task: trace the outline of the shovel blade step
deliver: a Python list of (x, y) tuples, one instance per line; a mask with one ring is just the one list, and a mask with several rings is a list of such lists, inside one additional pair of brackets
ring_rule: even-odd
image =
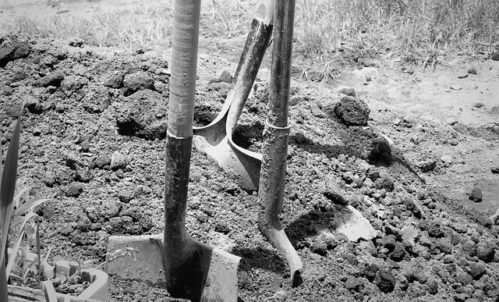
[[(111, 236), (109, 239), (108, 250), (108, 256), (106, 270), (109, 275), (115, 275), (126, 280), (135, 280), (146, 281), (156, 284), (166, 284), (163, 260), (160, 244), (163, 239), (163, 234), (158, 235), (128, 236)], [(225, 301), (237, 301), (237, 273), (240, 257), (231, 254), (219, 249), (215, 248), (211, 250), (210, 262), (206, 280), (200, 301), (206, 302)], [(113, 259), (112, 255), (125, 250), (129, 250), (131, 252)]]

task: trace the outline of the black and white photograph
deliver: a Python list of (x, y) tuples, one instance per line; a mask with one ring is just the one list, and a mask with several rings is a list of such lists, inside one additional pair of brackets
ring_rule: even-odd
[(0, 0), (0, 302), (499, 302), (499, 0)]

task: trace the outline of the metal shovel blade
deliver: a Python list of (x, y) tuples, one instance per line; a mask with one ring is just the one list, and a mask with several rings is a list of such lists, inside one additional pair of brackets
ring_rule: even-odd
[(225, 171), (235, 177), (237, 182), (243, 189), (250, 190), (256, 190), (258, 187), (261, 162), (261, 155), (257, 153), (246, 150), (236, 145), (232, 139), (232, 135), (228, 135), (226, 129), (226, 124), (229, 107), (231, 103), (229, 99), (227, 109), (221, 111), (219, 115), (209, 126), (194, 128), (193, 143), (197, 149), (206, 154), (213, 160)]
[(193, 142), (196, 148), (210, 157), (224, 170), (234, 176), (241, 187), (248, 190), (254, 190), (258, 189), (261, 156), (256, 153), (246, 150), (236, 145), (232, 140), (232, 134), (257, 75), (272, 33), (272, 27), (274, 0), (264, 0), (257, 5), (257, 13), (251, 24), (251, 29), (247, 37), (244, 49), (236, 72), (234, 85), (227, 98), (221, 111), (215, 120), (207, 126), (193, 128), (194, 133)]
[[(191, 254), (189, 261), (185, 261), (179, 267), (178, 281), (183, 283), (183, 293), (170, 292), (174, 296), (188, 297), (191, 301), (237, 301), (237, 273), (240, 257), (228, 253), (222, 250), (205, 245), (191, 239), (189, 246), (196, 250)], [(166, 282), (164, 268), (170, 266), (162, 255), (163, 235), (145, 235), (143, 236), (111, 236), (109, 239), (106, 271), (111, 275), (115, 275), (126, 280), (136, 280), (145, 281), (155, 284)]]

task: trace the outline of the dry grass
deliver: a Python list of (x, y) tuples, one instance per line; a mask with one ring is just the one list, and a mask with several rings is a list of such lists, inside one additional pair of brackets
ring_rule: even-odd
[(81, 39), (91, 45), (103, 47), (114, 46), (131, 48), (142, 47), (154, 44), (163, 44), (168, 43), (172, 28), (171, 23), (173, 13), (171, 7), (164, 2), (160, 4), (148, 3), (132, 10), (119, 8), (112, 12), (104, 12), (87, 16), (73, 16), (65, 14), (59, 14), (48, 17), (31, 17), (23, 16), (14, 20), (14, 22), (9, 24), (9, 31), (16, 32), (22, 32), (43, 38), (52, 38), (66, 40), (74, 38)]
[(406, 58), (425, 64), (442, 55), (458, 52), (473, 54), (490, 51), (494, 44), (499, 43), (499, 1), (495, 0), (335, 0), (299, 0), (297, 7), (297, 37), (300, 44), (298, 49), (308, 56), (326, 55), (339, 47), (342, 42), (347, 43), (359, 49), (373, 49), (382, 52), (387, 49), (391, 49)]
[[(488, 53), (499, 41), (499, 1), (494, 0), (297, 0), (295, 36), (297, 41), (296, 52), (315, 61), (324, 62), (340, 47), (349, 47), (359, 51), (384, 52), (389, 50), (409, 61), (421, 64), (433, 64), (443, 55), (459, 52), (470, 54)], [(118, 8), (116, 11), (84, 17), (73, 17), (65, 15), (57, 15), (47, 18), (18, 18), (10, 27), (10, 31), (21, 31), (29, 34), (60, 39), (79, 38), (97, 46), (143, 47), (152, 44), (169, 46), (173, 0), (166, 0), (157, 2), (144, 2), (144, 5), (132, 10)], [(248, 28), (255, 0), (208, 0), (202, 2), (202, 33), (205, 37), (227, 39), (238, 36), (244, 36)], [(76, 0), (59, 0), (59, 2), (73, 2)]]

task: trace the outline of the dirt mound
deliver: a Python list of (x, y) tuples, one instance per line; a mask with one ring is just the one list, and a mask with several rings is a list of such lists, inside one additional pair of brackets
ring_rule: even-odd
[[(239, 292), (242, 301), (262, 301), (270, 297), (275, 301), (323, 301), (381, 300), (392, 301), (465, 301), (473, 298), (482, 301), (496, 301), (499, 297), (499, 228), (480, 212), (473, 214), (423, 183), (421, 173), (432, 173), (446, 167), (440, 160), (429, 170), (422, 171), (380, 132), (379, 125), (391, 118), (386, 111), (372, 109), (367, 126), (346, 126), (324, 112), (340, 100), (341, 95), (320, 95), (316, 88), (298, 83), (293, 89), (290, 111), (292, 131), (289, 150), (283, 224), (305, 265), (302, 285), (291, 289), (284, 260), (259, 233), (256, 222), (259, 209), (256, 193), (240, 189), (233, 180), (205, 156), (194, 150), (192, 159), (187, 221), (188, 230), (195, 239), (223, 248), (242, 257), (239, 275)], [(88, 48), (72, 47), (55, 42), (17, 37), (1, 38), (0, 96), (1, 131), (10, 135), (20, 105), (26, 101), (28, 111), (23, 128), (19, 172), (31, 186), (30, 195), (36, 198), (52, 198), (39, 211), (44, 218), (42, 232), (43, 252), (83, 259), (105, 257), (107, 236), (117, 234), (149, 234), (161, 232), (163, 227), (164, 155), (169, 76), (168, 63), (154, 54), (103, 54)], [(259, 151), (268, 89), (263, 81), (258, 84), (245, 109), (237, 132), (243, 146)], [(373, 240), (352, 242), (337, 232), (337, 218), (347, 204), (356, 207), (380, 235)], [(226, 82), (208, 81), (197, 90), (196, 123), (208, 123), (219, 110), (230, 87)], [(160, 286), (114, 279), (111, 292), (115, 301), (147, 300), (160, 302), (166, 293)], [(396, 128), (406, 136), (417, 133), (421, 148), (428, 142), (450, 140), (449, 130), (428, 122), (407, 119)], [(112, 163), (115, 151), (123, 158), (121, 164)], [(379, 153), (384, 158), (389, 154), (391, 160), (379, 160)]]

